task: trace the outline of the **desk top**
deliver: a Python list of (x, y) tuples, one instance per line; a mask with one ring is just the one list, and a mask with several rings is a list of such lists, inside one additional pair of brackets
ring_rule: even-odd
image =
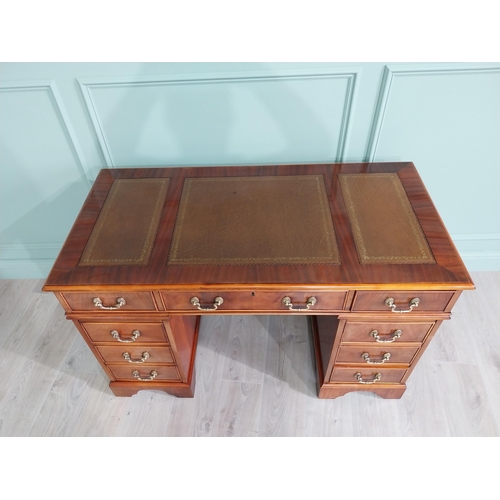
[(125, 286), (137, 289), (223, 288), (228, 289), (264, 288), (365, 289), (473, 289), (474, 285), (413, 164), (408, 162), (393, 163), (369, 163), (219, 167), (107, 169), (101, 171), (47, 279), (44, 290), (116, 289)]

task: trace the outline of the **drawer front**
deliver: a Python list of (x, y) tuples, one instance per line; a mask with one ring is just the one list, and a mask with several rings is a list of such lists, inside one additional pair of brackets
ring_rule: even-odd
[[(399, 383), (402, 379), (406, 371), (405, 369), (396, 369), (377, 367), (367, 367), (353, 368), (335, 367), (330, 378), (330, 382), (335, 382), (352, 383), (356, 384), (376, 386), (377, 383)], [(356, 376), (359, 373), (361, 377), (361, 381), (358, 380)], [(380, 380), (376, 381), (377, 374), (380, 374)]]
[[(113, 365), (107, 365), (117, 380), (136, 381), (142, 381), (138, 378), (134, 377), (134, 371), (138, 372), (138, 376), (145, 381), (151, 382), (164, 380), (175, 381), (180, 381), (180, 377), (176, 366), (160, 366), (151, 364), (142, 366), (122, 365)], [(152, 371), (156, 371), (157, 375), (153, 377)]]
[[(346, 295), (346, 291), (322, 292), (311, 291), (307, 292), (262, 292), (258, 291), (226, 292), (162, 292), (161, 294), (164, 305), (167, 311), (199, 311), (198, 307), (190, 301), (197, 297), (200, 307), (220, 311), (242, 310), (247, 311), (273, 311), (284, 312), (298, 310), (298, 312), (331, 311), (342, 311)], [(216, 297), (220, 297), (224, 300), (215, 309)], [(284, 297), (288, 297), (290, 301), (289, 306), (283, 303)]]
[(66, 292), (62, 294), (65, 299), (73, 311), (108, 311), (111, 313), (114, 311), (121, 311), (157, 310), (151, 292), (99, 292), (97, 291), (89, 293), (71, 292)]
[[(452, 297), (454, 292), (400, 291), (378, 291), (374, 292), (368, 291), (360, 291), (356, 293), (352, 309), (354, 311), (376, 311), (390, 313), (392, 312), (397, 313), (417, 314), (421, 312), (436, 311), (444, 311)], [(386, 299), (393, 298), (394, 306), (386, 305)], [(419, 299), (418, 306), (411, 307), (412, 300)]]
[(383, 347), (380, 345), (367, 344), (369, 345), (341, 346), (337, 355), (336, 363), (361, 363), (375, 367), (385, 365), (398, 363), (405, 364), (410, 364), (419, 349), (418, 347), (401, 347), (389, 346)]
[(367, 342), (386, 345), (391, 343), (412, 342), (422, 342), (434, 323), (383, 323), (347, 322), (342, 337), (342, 342)]
[(116, 363), (123, 362), (128, 364), (131, 366), (146, 363), (175, 363), (171, 349), (167, 347), (135, 346), (101, 346), (96, 348), (107, 363)]
[(82, 322), (81, 324), (90, 337), (93, 342), (108, 342), (115, 343), (126, 346), (136, 343), (168, 343), (166, 332), (163, 323), (115, 323), (117, 322), (104, 323)]

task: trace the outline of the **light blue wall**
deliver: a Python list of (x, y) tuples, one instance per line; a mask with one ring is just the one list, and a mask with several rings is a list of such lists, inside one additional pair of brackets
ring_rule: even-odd
[(500, 63), (450, 64), (310, 63), (5, 63), (0, 65), (0, 278), (46, 277), (98, 171), (104, 167), (216, 165), (350, 161), (414, 161), (469, 270), (500, 270)]

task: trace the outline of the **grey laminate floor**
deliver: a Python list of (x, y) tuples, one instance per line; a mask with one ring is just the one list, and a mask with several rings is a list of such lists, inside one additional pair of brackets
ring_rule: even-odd
[(472, 273), (478, 290), (463, 293), (454, 310), (452, 320), (444, 323), (409, 379), (407, 391), (401, 400), (384, 400), (370, 393), (352, 393), (335, 400), (317, 400), (316, 395), (313, 354), (305, 316), (216, 316), (203, 318), (196, 361), (197, 383), (194, 399), (179, 399), (157, 391), (143, 391), (130, 398), (116, 398), (108, 388), (108, 379), (71, 322), (66, 320), (62, 309), (53, 295), (41, 292), (42, 280), (0, 280), (0, 436), (500, 436), (500, 272)]

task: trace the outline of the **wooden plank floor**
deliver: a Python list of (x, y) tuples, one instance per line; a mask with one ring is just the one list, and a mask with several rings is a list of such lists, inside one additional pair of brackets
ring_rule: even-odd
[(117, 398), (109, 391), (107, 378), (71, 322), (64, 319), (64, 313), (53, 295), (41, 292), (42, 280), (1, 280), (0, 288), (0, 436), (500, 436), (500, 272), (472, 273), (478, 290), (463, 293), (454, 310), (453, 319), (444, 323), (410, 378), (405, 396), (399, 400), (385, 400), (369, 393), (352, 393), (335, 400), (317, 400), (312, 342), (304, 316), (216, 316), (202, 318), (196, 365), (197, 381), (195, 399), (181, 399), (156, 391), (143, 391), (130, 398)]

